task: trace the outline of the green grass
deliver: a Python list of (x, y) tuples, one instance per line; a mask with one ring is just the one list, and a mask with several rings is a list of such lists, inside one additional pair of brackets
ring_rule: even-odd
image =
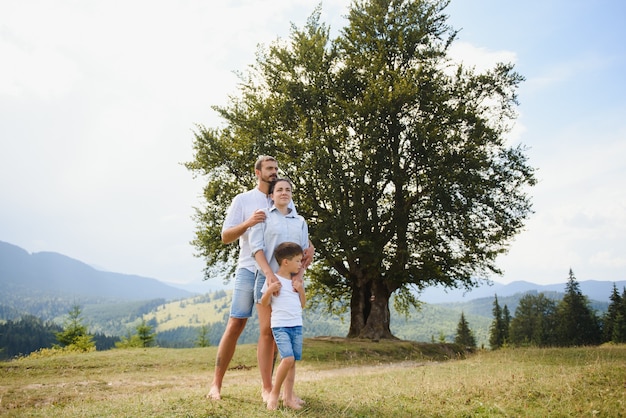
[(260, 385), (254, 345), (243, 345), (238, 348), (225, 379), (221, 402), (205, 400), (212, 373), (216, 348), (170, 349), (157, 348), (121, 350), (50, 356), (36, 356), (0, 363), (0, 416), (65, 417), (244, 417), (267, 416), (346, 417), (578, 417), (582, 416), (615, 417), (626, 416), (626, 345), (560, 349), (529, 348), (479, 352), (465, 356), (452, 345), (415, 343), (403, 341), (349, 341), (339, 338), (305, 339), (304, 359), (297, 366), (296, 393), (308, 402), (302, 411), (280, 410), (268, 413), (260, 398)]

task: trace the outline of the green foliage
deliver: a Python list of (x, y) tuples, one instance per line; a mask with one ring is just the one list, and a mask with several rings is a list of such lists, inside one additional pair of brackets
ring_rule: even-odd
[(504, 319), (503, 311), (498, 302), (497, 294), (494, 299), (493, 306), (493, 321), (490, 330), (489, 342), (491, 349), (495, 350), (500, 348), (504, 346), (506, 342), (506, 338), (508, 334), (507, 324)]
[(526, 294), (521, 300), (515, 312), (515, 317), (511, 320), (510, 329), (510, 342), (517, 346), (531, 345), (540, 347), (545, 346), (553, 346), (557, 344), (557, 339), (554, 331), (557, 323), (556, 312), (557, 303), (553, 300), (548, 298), (543, 294)]
[(208, 325), (202, 325), (199, 330), (198, 332), (198, 336), (195, 342), (195, 346), (200, 347), (207, 347), (211, 344), (210, 343), (208, 336), (209, 330), (207, 326)]
[(470, 330), (468, 322), (466, 321), (464, 313), (462, 313), (458, 324), (455, 338), (454, 342), (460, 346), (472, 348), (476, 348), (476, 340), (471, 330)]
[(603, 317), (603, 337), (604, 341), (609, 341), (615, 343), (622, 343), (626, 342), (626, 288), (623, 289), (622, 295), (620, 295), (615, 284), (614, 283), (612, 293), (610, 297), (610, 303), (607, 311)]
[(559, 345), (570, 346), (578, 346), (583, 345), (596, 344), (601, 342), (601, 330), (599, 320), (596, 314), (590, 307), (587, 297), (582, 294), (577, 281), (571, 269), (570, 268), (569, 276), (564, 297), (557, 306), (557, 333), (559, 341)]
[(72, 347), (80, 351), (88, 352), (96, 349), (95, 344), (93, 341), (93, 336), (88, 334), (87, 327), (83, 324), (82, 311), (81, 307), (78, 305), (74, 305), (68, 313), (68, 315), (63, 325), (63, 330), (57, 333), (56, 334), (57, 341), (63, 346)]
[(42, 348), (49, 348), (53, 346), (56, 341), (56, 333), (61, 332), (61, 327), (49, 321), (45, 322), (35, 316), (29, 315), (25, 315), (20, 318), (13, 320), (9, 320), (4, 323), (0, 324), (0, 359), (6, 359), (22, 355), (26, 355)]
[(118, 348), (144, 348), (152, 346), (155, 343), (156, 335), (153, 331), (153, 326), (149, 325), (144, 319), (140, 324), (135, 327), (136, 333), (132, 334), (131, 335), (130, 330), (125, 337), (122, 337), (120, 341), (114, 345)]
[(219, 232), (224, 213), (234, 194), (253, 186), (251, 165), (258, 154), (276, 155), (283, 171), (295, 182), (294, 200), (299, 212), (308, 220), (311, 239), (317, 249), (316, 265), (311, 269), (310, 297), (328, 305), (335, 312), (351, 311), (349, 337), (390, 338), (389, 301), (396, 294), (397, 309), (405, 311), (414, 300), (408, 291), (440, 283), (450, 287), (473, 287), (479, 278), (498, 271), (495, 261), (522, 227), (531, 207), (525, 189), (536, 182), (522, 147), (508, 148), (504, 136), (515, 116), (516, 90), (522, 79), (509, 64), (500, 64), (484, 74), (449, 62), (447, 52), (457, 33), (446, 24), (445, 1), (353, 2), (348, 12), (348, 23), (335, 40), (329, 38), (329, 28), (320, 21), (321, 10), (317, 8), (303, 28), (292, 28), (290, 42), (276, 43), (258, 54), (257, 62), (242, 81), (239, 98), (232, 95), (229, 106), (216, 108), (226, 123), (220, 130), (199, 126), (194, 141), (194, 160), (185, 165), (196, 175), (205, 176), (204, 205), (196, 214), (197, 231), (194, 243), (208, 267), (235, 260), (237, 246), (221, 244)]

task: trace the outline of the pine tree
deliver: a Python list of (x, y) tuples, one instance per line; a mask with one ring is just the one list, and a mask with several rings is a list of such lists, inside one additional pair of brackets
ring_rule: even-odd
[(455, 339), (455, 343), (461, 345), (465, 347), (476, 348), (476, 341), (475, 337), (469, 327), (468, 323), (465, 318), (464, 313), (461, 313), (460, 320), (458, 324)]
[(81, 307), (78, 305), (74, 305), (68, 313), (68, 316), (63, 325), (63, 331), (56, 333), (57, 341), (64, 346), (81, 351), (91, 351), (96, 349), (95, 344), (93, 341), (93, 336), (88, 334), (87, 327), (83, 324), (82, 311)]
[(599, 321), (594, 311), (591, 310), (587, 297), (582, 294), (577, 281), (572, 270), (570, 269), (564, 297), (557, 306), (558, 340), (559, 345), (566, 346), (579, 346), (600, 343), (602, 336)]
[(200, 328), (198, 332), (198, 336), (194, 344), (198, 347), (206, 347), (210, 346), (209, 337), (209, 329), (206, 324), (203, 324)]
[(626, 288), (624, 288), (622, 296), (621, 296), (614, 322), (612, 331), (611, 340), (615, 343), (626, 343)]
[(153, 331), (153, 327), (151, 325), (147, 324), (145, 320), (142, 320), (141, 324), (136, 327), (138, 337), (141, 342), (141, 347), (149, 347), (153, 345), (156, 335)]
[[(614, 331), (617, 325), (618, 317), (622, 309), (622, 299), (614, 282), (612, 293), (611, 292), (610, 301), (607, 311), (603, 317), (603, 341), (609, 341), (618, 342), (613, 339), (614, 335)], [(620, 330), (617, 330), (618, 335)]]
[(509, 342), (510, 326), (511, 321), (511, 317), (509, 309), (507, 305), (504, 305), (503, 310), (503, 320), (502, 327), (501, 331), (503, 339), (503, 343), (505, 344)]
[(493, 310), (492, 310), (494, 318), (490, 328), (490, 336), (489, 341), (491, 349), (493, 350), (501, 348), (505, 342), (503, 333), (504, 325), (503, 311), (498, 302), (497, 296), (496, 294), (493, 306)]

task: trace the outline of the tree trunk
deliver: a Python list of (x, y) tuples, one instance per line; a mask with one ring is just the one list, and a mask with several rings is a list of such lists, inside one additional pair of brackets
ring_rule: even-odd
[(389, 300), (390, 294), (387, 288), (381, 280), (367, 280), (359, 281), (353, 288), (351, 303), (351, 321), (347, 338), (362, 338), (374, 340), (385, 339), (397, 339), (392, 334), (390, 330), (390, 319)]

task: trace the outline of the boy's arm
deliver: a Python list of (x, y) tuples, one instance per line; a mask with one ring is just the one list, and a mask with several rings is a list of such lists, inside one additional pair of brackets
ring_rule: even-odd
[(269, 284), (264, 292), (260, 301), (261, 305), (266, 306), (270, 305), (271, 303), (273, 293), (279, 290), (281, 285), (280, 282), (274, 282), (276, 283)]
[(269, 287), (262, 295), (260, 302), (262, 306), (266, 306), (270, 305), (271, 301), (272, 294), (269, 290)]

